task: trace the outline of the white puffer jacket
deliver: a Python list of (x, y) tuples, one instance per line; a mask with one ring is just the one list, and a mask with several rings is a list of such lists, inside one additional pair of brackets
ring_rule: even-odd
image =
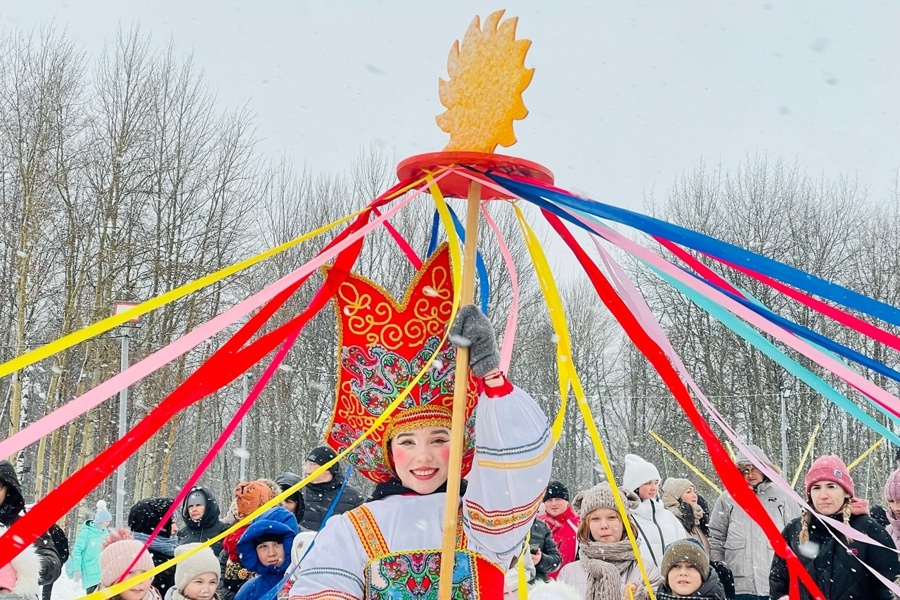
[(666, 546), (677, 540), (688, 538), (688, 534), (677, 517), (664, 507), (662, 502), (656, 499), (644, 499), (636, 511), (632, 512), (632, 517), (638, 529), (637, 537), (640, 544), (642, 558), (645, 564), (652, 564), (658, 567), (661, 563)]

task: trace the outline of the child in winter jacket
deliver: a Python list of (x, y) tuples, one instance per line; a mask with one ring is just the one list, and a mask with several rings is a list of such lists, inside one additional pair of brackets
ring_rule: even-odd
[[(223, 597), (227, 599), (233, 599), (242, 586), (253, 576), (252, 569), (247, 568), (239, 556), (238, 543), (248, 526), (244, 526), (229, 534), (223, 541), (223, 549), (220, 555), (220, 562), (223, 566), (222, 572), (224, 587)], [(271, 491), (266, 485), (257, 481), (239, 483), (236, 487), (234, 494), (235, 504), (235, 514), (239, 520), (248, 516), (272, 498)]]
[(256, 576), (243, 585), (237, 595), (235, 600), (258, 600), (271, 590), (279, 585), (288, 568), (290, 553), (294, 539), (298, 532), (298, 527), (295, 515), (283, 507), (279, 506), (267, 511), (251, 523), (238, 542), (238, 552), (242, 563), (247, 568), (255, 572)]
[(673, 542), (689, 536), (678, 518), (668, 510), (657, 497), (660, 483), (660, 474), (655, 466), (637, 455), (627, 454), (625, 458), (625, 468), (623, 478), (623, 487), (634, 491), (640, 499), (640, 505), (632, 515), (639, 534), (638, 538), (641, 546), (641, 554), (644, 562), (659, 567), (666, 547)]
[(669, 545), (662, 559), (661, 571), (664, 581), (657, 590), (656, 597), (660, 600), (670, 600), (678, 598), (690, 598), (706, 600), (725, 600), (726, 596), (723, 588), (717, 577), (715, 570), (711, 568), (708, 556), (702, 544), (694, 538), (688, 538)]
[[(104, 541), (99, 561), (101, 573), (100, 589), (111, 588), (120, 578), (124, 581), (153, 569), (154, 563), (150, 553), (143, 549), (143, 544), (135, 539), (128, 529), (118, 528), (110, 533)], [(111, 598), (111, 600), (162, 600), (159, 593), (152, 585), (154, 577), (149, 577), (130, 588)], [(131, 570), (125, 570), (138, 558)]]
[[(220, 566), (218, 558), (208, 546), (201, 549), (194, 554), (178, 563), (176, 567), (174, 579), (174, 586), (169, 593), (166, 600), (219, 600), (216, 591), (220, 576)], [(190, 543), (178, 547), (175, 552), (176, 556), (181, 555), (201, 545), (197, 543)]]
[(78, 534), (70, 557), (65, 566), (67, 575), (76, 582), (80, 580), (85, 593), (92, 593), (100, 583), (101, 575), (99, 561), (103, 541), (109, 533), (108, 528), (112, 518), (105, 501), (99, 500), (97, 504), (97, 509), (93, 519), (88, 519), (84, 524)]
[[(40, 565), (40, 560), (33, 546), (27, 546), (20, 554), (9, 563), (0, 569), (0, 600), (35, 600), (39, 596), (41, 589), (39, 585)], [(0, 524), (0, 544), (4, 543), (2, 538), (8, 528)]]

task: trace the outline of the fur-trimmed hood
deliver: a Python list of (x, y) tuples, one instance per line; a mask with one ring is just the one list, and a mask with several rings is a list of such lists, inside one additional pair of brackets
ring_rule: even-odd
[[(41, 597), (41, 588), (39, 584), (39, 580), (41, 568), (41, 561), (33, 546), (29, 545), (16, 557), (11, 561), (11, 565), (16, 572), (17, 581), (12, 593), (13, 597), (18, 596), (29, 599)], [(0, 526), (0, 541), (7, 530), (5, 526)], [(9, 597), (9, 595), (3, 597)]]

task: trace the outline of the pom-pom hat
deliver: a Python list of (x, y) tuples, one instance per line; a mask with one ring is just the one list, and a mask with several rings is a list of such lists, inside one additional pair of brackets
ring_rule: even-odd
[(891, 473), (887, 480), (884, 490), (885, 500), (889, 501), (894, 500), (900, 500), (900, 468)]
[(150, 571), (154, 566), (152, 558), (148, 551), (143, 548), (143, 543), (134, 539), (130, 531), (123, 528), (117, 528), (103, 542), (103, 548), (100, 554), (99, 563), (101, 574), (101, 585), (105, 588), (110, 587), (125, 574), (127, 569), (134, 559), (138, 558), (132, 570)]
[(98, 500), (96, 506), (97, 508), (94, 519), (93, 519), (95, 523), (110, 522), (113, 520), (112, 516), (110, 512), (107, 507), (107, 503), (103, 500)]

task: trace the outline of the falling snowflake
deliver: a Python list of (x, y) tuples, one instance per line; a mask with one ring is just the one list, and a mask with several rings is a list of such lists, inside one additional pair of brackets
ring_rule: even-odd
[(439, 293), (433, 288), (429, 286), (427, 286), (422, 289), (424, 295), (431, 297), (438, 297)]
[(244, 448), (237, 448), (233, 451), (235, 456), (242, 459), (249, 459), (250, 455), (250, 453)]
[(458, 335), (451, 334), (449, 337), (450, 342), (455, 345), (462, 348), (467, 348), (471, 346), (471, 340), (462, 336)]

